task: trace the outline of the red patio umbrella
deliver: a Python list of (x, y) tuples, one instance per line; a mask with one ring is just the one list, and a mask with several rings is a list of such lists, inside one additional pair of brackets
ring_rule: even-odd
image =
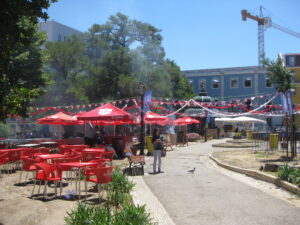
[[(65, 114), (61, 112), (58, 112), (58, 113), (36, 120), (36, 123), (41, 124), (55, 125), (78, 125), (83, 124), (82, 121), (79, 121), (75, 118), (69, 115)], [(58, 130), (59, 128), (58, 134), (59, 132), (59, 137), (62, 137), (62, 128), (63, 127), (59, 126)]]
[(164, 126), (170, 123), (170, 121), (169, 117), (159, 115), (159, 114), (154, 113), (150, 111), (145, 114), (144, 119), (145, 123), (148, 124), (152, 125), (153, 124), (157, 124), (161, 126)]
[(79, 121), (75, 118), (69, 115), (65, 114), (61, 112), (58, 112), (58, 113), (36, 120), (36, 123), (41, 124), (58, 125), (76, 125), (81, 124), (83, 123)]
[(181, 117), (183, 118), (179, 118), (173, 121), (173, 124), (179, 126), (180, 126), (196, 123), (200, 123), (200, 121), (196, 119), (194, 119), (190, 117)]
[(80, 115), (76, 118), (79, 120), (92, 121), (97, 121), (96, 124), (101, 125), (115, 125), (130, 124), (134, 124), (135, 122), (135, 117), (129, 113), (109, 103), (106, 104), (93, 110), (87, 112), (82, 115)]

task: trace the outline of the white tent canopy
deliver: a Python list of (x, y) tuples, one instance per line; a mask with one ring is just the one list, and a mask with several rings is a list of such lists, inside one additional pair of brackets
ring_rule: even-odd
[(220, 117), (222, 118), (217, 118), (216, 117), (215, 122), (230, 122), (234, 119), (232, 118), (226, 117)]
[(266, 121), (258, 119), (252, 117), (240, 116), (241, 117), (231, 118), (226, 117), (216, 118), (215, 121), (217, 122), (221, 122), (238, 123), (257, 123), (266, 124)]
[(242, 116), (234, 118), (233, 117), (232, 121), (235, 122), (252, 123), (257, 123), (266, 124), (266, 121), (258, 119), (251, 117)]

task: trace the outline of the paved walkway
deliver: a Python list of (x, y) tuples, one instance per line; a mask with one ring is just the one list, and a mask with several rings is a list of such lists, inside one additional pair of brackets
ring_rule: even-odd
[[(288, 203), (263, 192), (255, 188), (223, 174), (219, 171), (207, 165), (203, 160), (210, 152), (223, 149), (212, 148), (211, 143), (220, 141), (219, 139), (205, 143), (193, 143), (186, 147), (178, 147), (175, 151), (169, 152), (163, 160), (163, 169), (164, 173), (153, 175), (145, 174), (145, 177), (131, 177), (137, 184), (134, 193), (135, 200), (142, 204), (146, 204), (148, 209), (152, 216), (154, 221), (160, 224), (173, 224), (184, 225), (195, 224), (199, 225), (203, 224), (208, 225), (266, 225), (270, 224), (277, 225), (282, 225), (286, 224), (290, 225), (299, 224), (300, 218), (300, 209)], [(147, 156), (147, 167), (144, 172), (151, 172), (152, 168), (152, 158)], [(194, 173), (186, 172), (192, 168), (196, 168)]]

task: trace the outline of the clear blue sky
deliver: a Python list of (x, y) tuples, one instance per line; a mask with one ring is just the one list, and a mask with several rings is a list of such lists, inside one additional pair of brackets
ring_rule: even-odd
[[(274, 22), (300, 33), (300, 0), (59, 0), (49, 8), (48, 13), (51, 19), (84, 32), (88, 30), (92, 24), (101, 24), (105, 23), (110, 15), (115, 15), (118, 11), (134, 19), (148, 23), (162, 30), (163, 44), (167, 58), (174, 60), (181, 70), (207, 69), (212, 68), (250, 66), (257, 65), (258, 52), (257, 39), (257, 22), (249, 19), (246, 22), (241, 20), (241, 10), (246, 9), (255, 15), (259, 15), (259, 6), (261, 5), (266, 9), (263, 16), (270, 16)], [(272, 28), (266, 30), (265, 35), (265, 48), (266, 56), (271, 59), (276, 59), (278, 53), (300, 53), (300, 39)]]

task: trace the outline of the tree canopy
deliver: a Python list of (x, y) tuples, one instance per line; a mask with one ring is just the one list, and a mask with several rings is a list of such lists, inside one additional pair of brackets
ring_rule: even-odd
[(188, 98), (193, 94), (193, 90), (187, 79), (183, 76), (175, 62), (165, 58), (165, 54), (162, 44), (162, 40), (161, 31), (150, 24), (131, 19), (120, 13), (115, 14), (117, 15), (110, 16), (107, 22), (103, 24), (95, 24), (85, 33), (81, 36), (73, 37), (69, 38), (66, 42), (60, 42), (50, 43), (46, 45), (49, 56), (48, 66), (54, 83), (48, 93), (44, 98), (51, 100), (45, 102), (58, 105), (83, 103), (124, 98), (129, 98), (138, 95), (137, 86), (139, 82), (143, 83), (147, 89), (153, 91), (154, 96), (165, 97)]
[(41, 49), (45, 36), (37, 31), (38, 18), (47, 19), (47, 14), (44, 10), (48, 8), (51, 2), (55, 2), (55, 0), (1, 0), (0, 17), (1, 24), (0, 29), (0, 113), (0, 121), (4, 122), (10, 115), (20, 115), (25, 116), (31, 100), (39, 96), (42, 92), (39, 86), (44, 85), (44, 81), (42, 69), (44, 64), (44, 57)]
[(269, 59), (264, 58), (262, 61), (262, 63), (266, 69), (267, 70), (267, 74), (269, 77), (272, 83), (274, 83), (276, 85), (276, 89), (277, 91), (285, 93), (287, 91), (291, 89), (293, 84), (291, 72), (284, 66), (282, 60), (280, 56), (279, 57), (278, 55), (277, 60), (273, 61)]

